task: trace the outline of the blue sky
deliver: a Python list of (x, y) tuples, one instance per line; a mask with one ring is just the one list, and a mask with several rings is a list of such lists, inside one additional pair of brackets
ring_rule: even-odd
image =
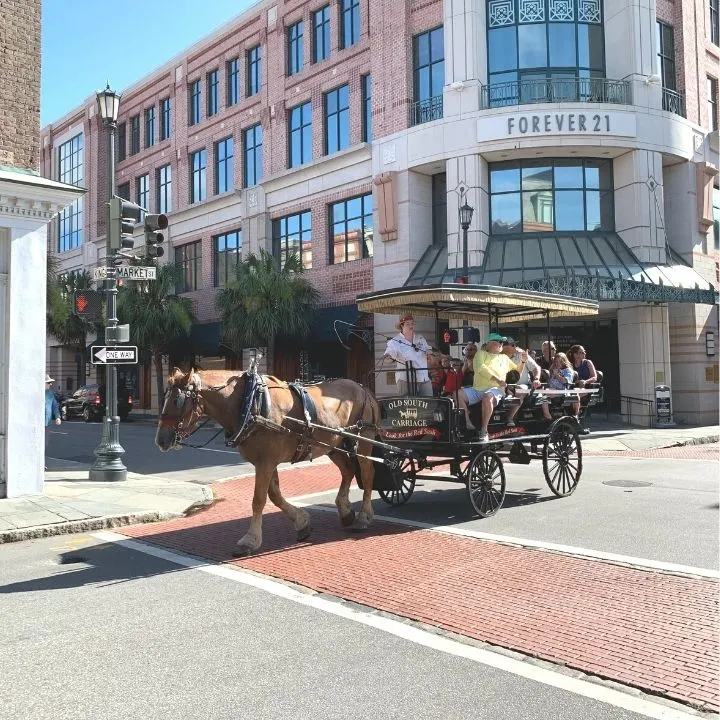
[[(243, 11), (252, 4), (253, 0), (137, 0), (114, 2), (107, 0), (42, 0), (42, 57), (41, 126), (53, 122), (81, 103), (108, 81), (113, 89), (120, 92), (148, 73)], [(116, 30), (120, 22), (128, 28), (122, 34)]]

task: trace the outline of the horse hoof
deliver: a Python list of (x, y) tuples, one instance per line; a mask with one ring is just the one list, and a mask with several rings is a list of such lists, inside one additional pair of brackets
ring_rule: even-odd
[(310, 536), (312, 529), (311, 523), (309, 521), (305, 527), (297, 531), (297, 541), (302, 542), (306, 540)]
[(252, 547), (245, 545), (238, 545), (233, 552), (232, 556), (236, 558), (245, 557), (252, 555), (256, 551)]
[(353, 526), (356, 517), (354, 511), (350, 511), (346, 516), (341, 517), (341, 523), (343, 527), (348, 527)]
[(351, 527), (352, 532), (362, 532), (366, 531), (369, 527), (369, 522), (356, 518)]

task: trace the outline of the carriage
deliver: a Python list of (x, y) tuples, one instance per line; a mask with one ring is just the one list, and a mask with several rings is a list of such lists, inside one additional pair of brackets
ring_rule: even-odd
[[(575, 490), (582, 473), (581, 424), (569, 409), (578, 402), (580, 419), (602, 398), (600, 385), (565, 390), (533, 389), (509, 384), (507, 396), (498, 403), (488, 427), (489, 440), (479, 441), (466, 429), (464, 412), (458, 408), (457, 393), (442, 397), (421, 397), (411, 391), (409, 396), (378, 396), (382, 416), (373, 453), (376, 459), (374, 487), (388, 505), (400, 506), (409, 500), (419, 479), (464, 483), (472, 509), (481, 517), (493, 516), (502, 507), (506, 488), (504, 461), (515, 464), (528, 464), (534, 459), (541, 459), (544, 477), (551, 491), (558, 497), (568, 496)], [(551, 319), (594, 316), (599, 310), (595, 301), (499, 287), (445, 284), (418, 288), (403, 288), (362, 295), (357, 299), (359, 311), (399, 315), (429, 316), (435, 319), (436, 347), (440, 345), (439, 330), (441, 320), (482, 323), (498, 332), (504, 326), (541, 320), (545, 325), (549, 339)], [(512, 427), (507, 424), (508, 410), (518, 406)], [(546, 419), (542, 405), (549, 407), (551, 420)], [(477, 422), (472, 413), (480, 411), (477, 405), (471, 407), (471, 419)]]

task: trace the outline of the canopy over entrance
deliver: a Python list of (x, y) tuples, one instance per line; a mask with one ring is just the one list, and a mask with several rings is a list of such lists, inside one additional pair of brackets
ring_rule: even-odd
[[(489, 238), (482, 266), (469, 268), (469, 281), (474, 284), (519, 288), (603, 301), (682, 302), (713, 304), (717, 302), (717, 290), (668, 246), (666, 263), (641, 263), (616, 233), (526, 233), (521, 235), (498, 235)], [(454, 281), (459, 269), (448, 267), (446, 245), (430, 245), (405, 283), (409, 287), (418, 287), (433, 283), (445, 284)]]
[(411, 313), (418, 316), (428, 316), (440, 319), (487, 321), (491, 323), (511, 323), (558, 317), (577, 317), (594, 316), (598, 314), (598, 305), (596, 301), (520, 289), (482, 285), (467, 285), (452, 283), (445, 283), (415, 288), (405, 287), (363, 294), (356, 297), (359, 311), (371, 313), (398, 314)]

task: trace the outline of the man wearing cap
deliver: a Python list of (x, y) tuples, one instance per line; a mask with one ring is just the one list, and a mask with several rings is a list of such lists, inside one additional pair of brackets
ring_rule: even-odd
[(395, 327), (400, 331), (397, 335), (388, 341), (384, 356), (396, 360), (396, 373), (398, 394), (405, 396), (409, 394), (409, 390), (413, 390), (418, 396), (427, 397), (433, 397), (433, 389), (428, 370), (428, 355), (433, 350), (423, 336), (415, 334), (414, 327), (414, 319), (412, 315), (402, 315)]
[[(519, 377), (518, 384), (528, 386), (526, 387), (536, 389), (540, 387), (540, 368), (533, 358), (528, 355), (526, 362), (523, 370)], [(521, 362), (521, 356), (522, 350), (517, 347), (517, 341), (511, 337), (507, 337), (503, 343), (502, 352), (506, 355), (518, 366)]]
[(474, 361), (474, 382), (473, 387), (464, 388), (464, 393), (458, 393), (459, 403), (465, 411), (468, 428), (472, 430), (476, 429), (469, 419), (468, 406), (478, 403), (482, 403), (482, 426), (480, 430), (480, 441), (488, 441), (487, 426), (498, 403), (505, 395), (507, 373), (512, 370), (523, 373), (528, 354), (524, 350), (521, 354), (521, 363), (517, 364), (501, 351), (505, 337), (497, 333), (490, 333), (486, 341), (485, 348), (477, 351)]
[(56, 426), (61, 424), (59, 404), (55, 395), (51, 388), (54, 381), (55, 380), (46, 374), (45, 405), (45, 450), (47, 454), (48, 428), (54, 420)]

